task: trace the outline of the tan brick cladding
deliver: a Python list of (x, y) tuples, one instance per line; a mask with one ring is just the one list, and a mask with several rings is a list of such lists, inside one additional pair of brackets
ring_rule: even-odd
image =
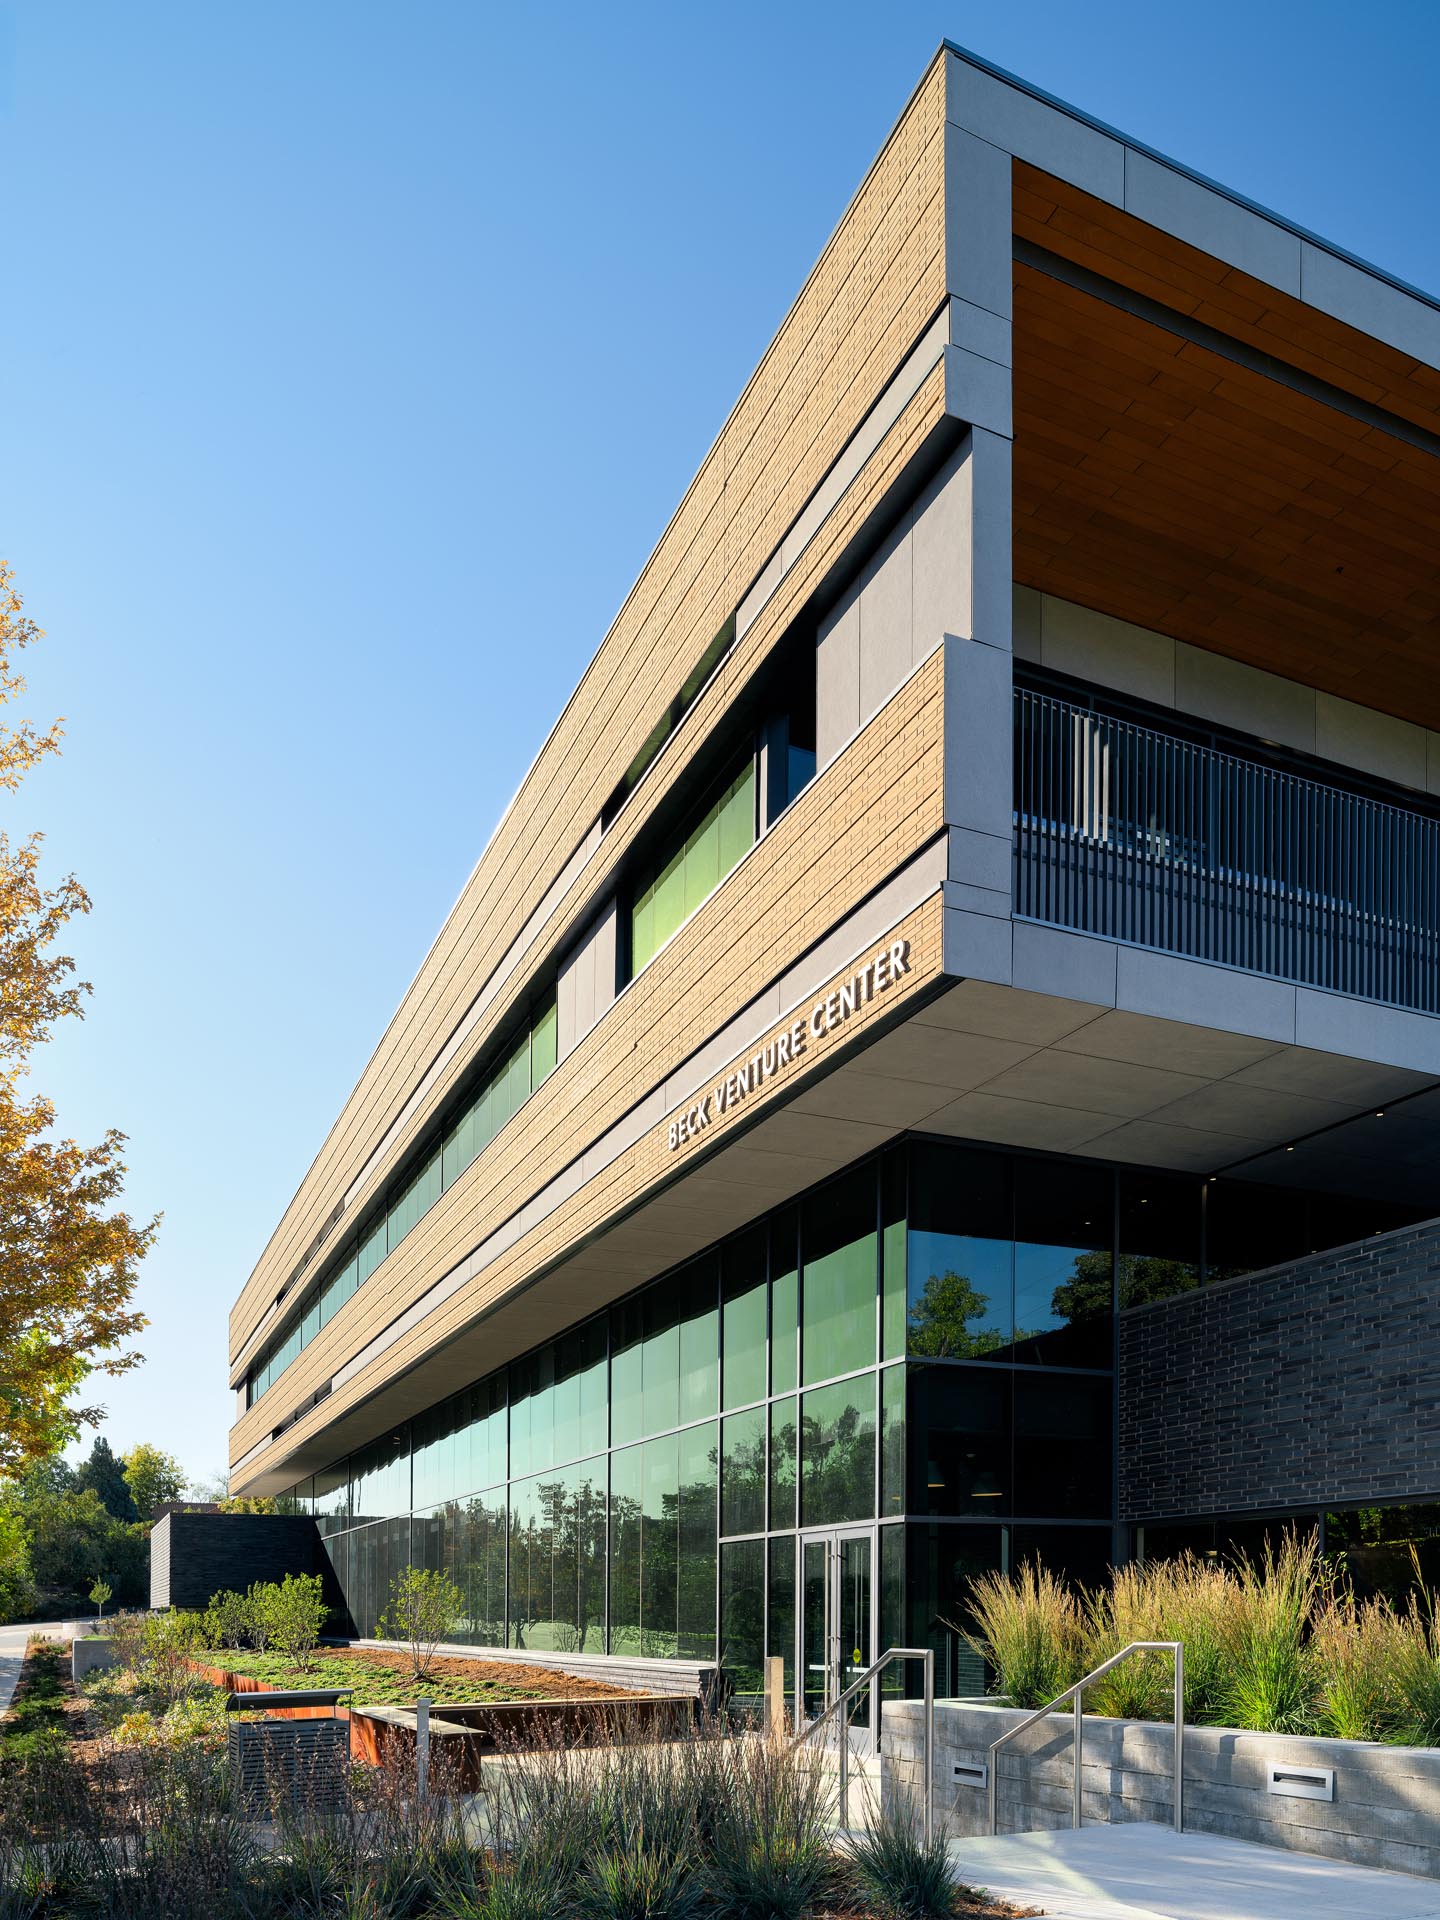
[[(708, 456), (487, 850), (231, 1312), (231, 1352), (236, 1354), (435, 1053), (592, 822), (662, 709), (760, 571), (782, 535), (943, 300), (943, 62), (936, 60), (867, 177)], [(784, 630), (776, 606), (754, 627), (691, 720), (685, 753), (646, 786), (642, 815), (664, 797), (738, 688)], [(620, 835), (607, 837), (579, 884), (585, 896), (625, 849)], [(507, 1010), (503, 996), (473, 1053)]]
[[(240, 1458), (289, 1412), (664, 1077), (943, 828), (943, 653), (937, 650), (828, 769), (806, 791), (459, 1180), (287, 1371), (281, 1382), (231, 1430), (231, 1459)], [(589, 1229), (592, 1186), (604, 1196), (597, 1219), (634, 1199), (643, 1186), (615, 1187), (613, 1167), (554, 1217), (561, 1245)], [(533, 1264), (516, 1266), (513, 1252), (502, 1265), (511, 1282), (528, 1277)], [(382, 1363), (385, 1376), (400, 1369), (401, 1342)], [(327, 1399), (317, 1421), (339, 1413), (339, 1395)]]
[[(559, 1259), (571, 1245), (617, 1214), (687, 1158), (687, 1150), (670, 1153), (667, 1124), (660, 1124), (585, 1187), (572, 1203), (558, 1211), (286, 1433), (282, 1442), (250, 1465), (247, 1479), (264, 1473), (321, 1428), (341, 1418), (352, 1407), (500, 1299), (526, 1277)], [(778, 1080), (719, 1123), (710, 1136), (717, 1143), (794, 1093), (798, 1081), (862, 1037), (867, 1028), (890, 1018), (907, 1002), (927, 992), (943, 971), (943, 903), (938, 893), (896, 924), (891, 937), (909, 941), (909, 970), (897, 987), (873, 1000), (832, 1033), (808, 1044), (803, 1073)], [(818, 998), (853, 976), (852, 964), (816, 990)], [(753, 1045), (712, 1077), (720, 1078), (752, 1055)], [(428, 1276), (433, 1280), (443, 1268), (434, 1264)], [(257, 1431), (246, 1444), (252, 1447), (262, 1435)], [(766, 1040), (788, 1021), (766, 1032)], [(246, 1449), (232, 1446), (232, 1458)]]

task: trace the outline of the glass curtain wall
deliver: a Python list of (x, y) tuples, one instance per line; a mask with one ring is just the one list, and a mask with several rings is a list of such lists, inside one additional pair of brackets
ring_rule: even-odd
[[(841, 1529), (871, 1532), (876, 1644), (934, 1645), (942, 1693), (980, 1691), (984, 1673), (964, 1637), (972, 1576), (1034, 1559), (1086, 1582), (1100, 1576), (1112, 1551), (1115, 1304), (1186, 1290), (1235, 1267), (1248, 1243), (1270, 1264), (1280, 1227), (1247, 1237), (1243, 1222), (1264, 1209), (1261, 1190), (1084, 1162), (916, 1140), (888, 1149), (295, 1489), (299, 1505), (316, 1515), (359, 1634), (371, 1634), (406, 1561), (446, 1569), (465, 1597), (453, 1638), (474, 1645), (724, 1662), (740, 1695), (759, 1692), (766, 1655), (781, 1657), (794, 1688), (801, 1545)], [(1402, 1221), (1329, 1197), (1300, 1205), (1295, 1234), (1331, 1231), (1348, 1239)]]

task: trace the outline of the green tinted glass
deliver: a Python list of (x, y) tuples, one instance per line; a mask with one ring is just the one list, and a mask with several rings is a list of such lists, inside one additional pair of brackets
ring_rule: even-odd
[(803, 1214), (802, 1361), (804, 1382), (815, 1381), (873, 1364), (876, 1357), (877, 1255), (875, 1176), (873, 1167), (831, 1185), (805, 1203)]
[(871, 1374), (805, 1393), (802, 1397), (800, 1446), (801, 1466), (801, 1525), (825, 1525), (873, 1517), (875, 1510), (876, 1433), (876, 1378)]
[(766, 1409), (760, 1406), (725, 1418), (722, 1423), (720, 1530), (725, 1535), (763, 1532), (765, 1525), (766, 1460)]
[(737, 1238), (722, 1249), (722, 1402), (726, 1409), (762, 1399), (766, 1392), (767, 1360), (767, 1290), (766, 1286), (767, 1236), (762, 1227)]

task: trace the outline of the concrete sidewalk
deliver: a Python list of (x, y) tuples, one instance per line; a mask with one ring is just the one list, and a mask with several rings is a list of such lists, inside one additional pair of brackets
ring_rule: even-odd
[(1440, 1920), (1440, 1882), (1204, 1834), (1177, 1835), (1169, 1828), (1148, 1823), (1121, 1824), (952, 1841), (950, 1854), (963, 1881), (1022, 1907), (1042, 1907), (1048, 1920), (1359, 1920), (1366, 1915), (1382, 1915), (1385, 1920)]

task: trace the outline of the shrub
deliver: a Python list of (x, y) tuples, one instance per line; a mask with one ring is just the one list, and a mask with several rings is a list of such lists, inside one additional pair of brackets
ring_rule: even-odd
[(303, 1671), (308, 1668), (328, 1617), (321, 1575), (291, 1575), (280, 1582), (261, 1587), (256, 1604), (267, 1644)]
[(960, 1889), (950, 1863), (947, 1840), (939, 1833), (927, 1843), (907, 1812), (886, 1811), (874, 1815), (868, 1828), (850, 1839), (848, 1860), (863, 1896), (887, 1920), (951, 1920)]
[(221, 1649), (241, 1649), (252, 1640), (253, 1588), (250, 1595), (228, 1590), (215, 1594), (206, 1607), (203, 1617), (203, 1632), (206, 1646)]
[(378, 1622), (377, 1637), (403, 1642), (409, 1649), (416, 1679), (429, 1679), (438, 1645), (446, 1639), (464, 1606), (464, 1595), (455, 1582), (442, 1572), (409, 1566), (394, 1580), (388, 1607)]
[(88, 1598), (97, 1606), (97, 1626), (103, 1619), (103, 1606), (112, 1598), (113, 1590), (110, 1585), (101, 1578), (97, 1578), (89, 1591)]
[(1001, 1692), (1011, 1698), (1017, 1706), (1035, 1708), (1046, 1703), (1085, 1672), (1086, 1634), (1080, 1601), (1054, 1574), (1029, 1560), (1013, 1575), (988, 1573), (972, 1581), (969, 1595), (977, 1629), (963, 1629), (965, 1641), (998, 1671)]
[(181, 1609), (141, 1616), (140, 1644), (135, 1666), (144, 1683), (169, 1706), (197, 1687), (197, 1679), (190, 1660), (202, 1642), (201, 1616)]

